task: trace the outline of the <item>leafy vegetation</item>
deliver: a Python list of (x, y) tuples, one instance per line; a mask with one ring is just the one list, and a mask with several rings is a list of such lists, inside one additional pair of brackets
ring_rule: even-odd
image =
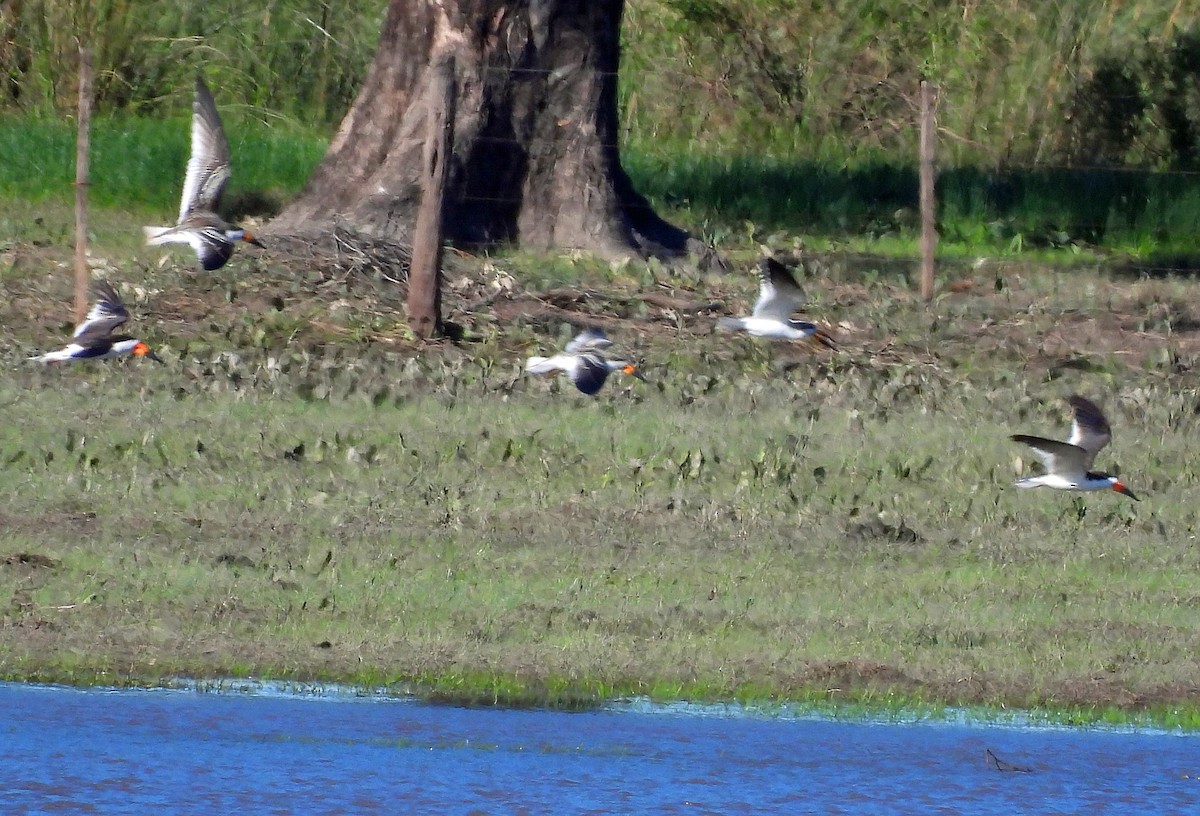
[[(1168, 268), (1188, 268), (1200, 215), (1194, 175), (1157, 173), (1166, 168), (1191, 169), (1200, 150), (1198, 39), (1173, 0), (1128, 5), (1061, 2), (1044, 9), (1018, 0), (962, 7), (924, 2), (800, 5), (769, 0), (659, 0), (626, 6), (620, 98), (624, 158), (637, 186), (671, 216), (721, 248), (778, 231), (803, 232), (820, 246), (849, 244), (862, 251), (912, 255), (916, 243), (915, 90), (923, 77), (941, 86), (940, 223), (943, 251), (952, 256), (1056, 250), (1093, 257), (1117, 251)], [(0, 165), (0, 192), (28, 201), (70, 194), (73, 128), (59, 116), (73, 109), (75, 31), (89, 33), (97, 54), (99, 111), (92, 170), (94, 202), (170, 213), (181, 182), (194, 70), (202, 68), (215, 89), (234, 144), (233, 186), (246, 197), (228, 202), (233, 215), (270, 214), (306, 177), (350, 102), (369, 62), (385, 4), (378, 0), (347, 14), (326, 1), (219, 2), (181, 9), (175, 0), (131, 4), (36, 0), (0, 11), (0, 63), (8, 79), (0, 105), (0, 154), (29, 158)]]
[(767, 154), (780, 158), (798, 155), (819, 161), (908, 162), (916, 153), (916, 94), (922, 78), (940, 86), (939, 125), (945, 136), (940, 154), (946, 165), (1019, 166), (1111, 162), (1149, 167), (1191, 167), (1196, 154), (1199, 113), (1194, 92), (1200, 80), (1195, 35), (1177, 0), (1155, 0), (1133, 4), (1060, 1), (1045, 5), (1016, 0), (986, 3), (932, 3), (925, 0), (804, 4), (764, 0), (662, 0), (627, 6), (625, 124), (632, 133), (648, 134), (668, 154), (693, 144), (709, 155)]

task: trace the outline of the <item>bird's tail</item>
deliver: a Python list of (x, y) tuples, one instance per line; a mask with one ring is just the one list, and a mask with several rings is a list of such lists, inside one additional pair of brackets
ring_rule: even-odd
[(72, 359), (69, 353), (66, 349), (62, 349), (26, 358), (31, 362), (37, 362), (45, 364), (56, 362), (60, 362)]
[(732, 331), (744, 329), (744, 318), (730, 317), (722, 317), (717, 320), (717, 326), (719, 329)]
[(538, 356), (528, 358), (525, 369), (527, 373), (538, 374), (545, 374), (557, 370), (555, 366), (550, 364), (550, 358)]
[(147, 245), (157, 245), (169, 242), (162, 240), (163, 236), (172, 231), (172, 227), (156, 227), (144, 226), (143, 230), (146, 240)]

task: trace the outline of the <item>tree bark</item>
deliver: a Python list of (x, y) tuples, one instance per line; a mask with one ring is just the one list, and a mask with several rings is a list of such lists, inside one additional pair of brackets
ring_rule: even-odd
[(463, 247), (510, 243), (531, 249), (576, 248), (610, 258), (683, 253), (688, 235), (662, 220), (633, 187), (621, 165), (618, 152), (617, 78), (622, 0), (390, 0), (377, 54), (359, 95), (304, 190), (273, 222), (272, 229), (296, 231), (319, 229), (342, 223), (376, 236), (407, 242), (420, 198), (420, 172), (426, 121), (434, 100), (433, 65), (452, 56), (455, 69), (454, 149), (447, 171), (444, 228), (446, 239)]

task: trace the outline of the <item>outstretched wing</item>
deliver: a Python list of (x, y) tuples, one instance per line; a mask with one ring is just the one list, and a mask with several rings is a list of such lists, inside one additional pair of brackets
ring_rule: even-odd
[(1069, 443), (1087, 452), (1085, 467), (1090, 468), (1095, 456), (1111, 440), (1111, 430), (1108, 422), (1100, 409), (1091, 401), (1081, 396), (1073, 395), (1067, 400), (1073, 411), (1073, 422)]
[(525, 369), (527, 373), (536, 374), (546, 374), (563, 369), (562, 368), (557, 358), (552, 358), (541, 356), (532, 356), (527, 359)]
[(753, 317), (760, 318), (788, 321), (793, 311), (807, 300), (806, 296), (795, 280), (791, 272), (780, 262), (772, 258), (764, 258), (759, 262), (760, 294), (753, 310)]
[(604, 359), (596, 354), (579, 354), (577, 365), (570, 371), (570, 376), (577, 389), (586, 395), (594, 395), (602, 388), (609, 374), (609, 368)]
[(1082, 448), (1073, 444), (1030, 435), (1019, 434), (1010, 436), (1012, 440), (1028, 445), (1039, 458), (1047, 472), (1061, 475), (1065, 477), (1081, 476), (1087, 472), (1094, 454), (1090, 454)]
[(203, 79), (197, 75), (191, 133), (191, 150), (181, 202), (179, 221), (183, 221), (188, 214), (199, 210), (216, 211), (223, 190), (230, 176), (230, 148), (213, 97)]
[(129, 319), (129, 314), (120, 297), (112, 286), (107, 281), (98, 281), (95, 285), (96, 300), (84, 320), (76, 328), (73, 336), (75, 344), (85, 346), (107, 337), (118, 327)]
[(578, 334), (565, 346), (565, 351), (569, 353), (590, 350), (598, 350), (607, 348), (613, 345), (612, 341), (608, 339), (604, 332), (598, 328), (588, 327)]

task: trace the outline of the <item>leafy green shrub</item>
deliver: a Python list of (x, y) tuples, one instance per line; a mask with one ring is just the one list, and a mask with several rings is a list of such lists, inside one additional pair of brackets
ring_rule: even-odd
[(1133, 48), (1102, 54), (1090, 76), (1081, 81), (1071, 105), (1065, 160), (1083, 164), (1135, 164), (1189, 170), (1200, 167), (1200, 28), (1177, 32), (1164, 44), (1155, 37), (1146, 36)]

